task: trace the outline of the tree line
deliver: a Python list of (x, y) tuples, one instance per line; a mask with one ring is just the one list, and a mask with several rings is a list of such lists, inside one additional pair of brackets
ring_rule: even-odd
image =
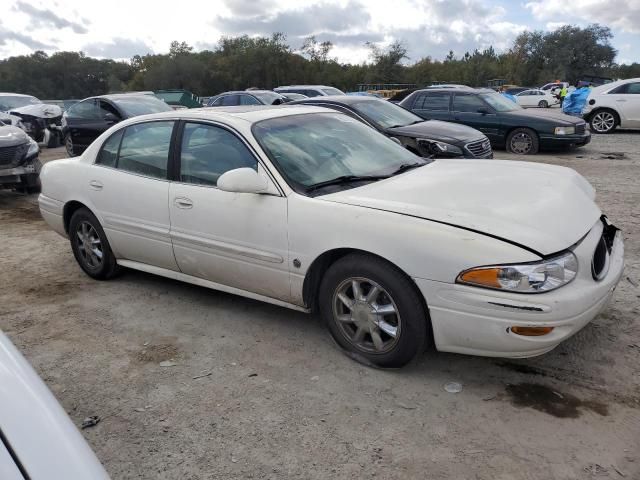
[(195, 51), (185, 42), (172, 42), (168, 54), (136, 55), (127, 62), (92, 58), (80, 52), (58, 52), (51, 55), (38, 51), (30, 55), (11, 57), (0, 61), (0, 91), (32, 94), (42, 99), (71, 99), (112, 92), (180, 88), (205, 96), (231, 90), (255, 87), (271, 89), (279, 85), (296, 84), (321, 84), (332, 85), (347, 91), (355, 90), (361, 83), (413, 83), (420, 86), (438, 82), (462, 83), (472, 86), (485, 86), (489, 79), (504, 78), (508, 84), (535, 86), (557, 79), (573, 82), (586, 75), (622, 78), (640, 77), (640, 62), (622, 66), (615, 63), (617, 52), (611, 45), (612, 33), (608, 27), (594, 24), (584, 28), (567, 25), (552, 32), (534, 31), (521, 33), (507, 51), (498, 54), (493, 47), (466, 53), (459, 57), (451, 51), (443, 61), (425, 57), (410, 64), (405, 43), (398, 41), (385, 48), (368, 43), (370, 61), (360, 64), (341, 63), (331, 56), (333, 45), (329, 42), (318, 42), (314, 36), (306, 38), (302, 46), (294, 50), (283, 33), (276, 33), (269, 37), (223, 37), (214, 50)]

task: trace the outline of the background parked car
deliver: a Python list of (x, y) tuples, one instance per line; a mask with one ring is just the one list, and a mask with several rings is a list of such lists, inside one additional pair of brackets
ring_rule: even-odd
[(77, 479), (110, 480), (108, 475), (80, 433), (45, 384), (8, 338), (0, 330), (0, 384), (2, 388), (2, 408), (0, 408), (0, 479), (5, 480), (46, 480)]
[(489, 141), (486, 136), (477, 130), (466, 126), (434, 120), (427, 121), (397, 105), (384, 100), (370, 97), (354, 96), (346, 96), (320, 97), (294, 102), (300, 104), (323, 106), (346, 114), (368, 125), (389, 137), (397, 139), (407, 149), (420, 156), (439, 158), (492, 158), (493, 154)]
[(291, 86), (283, 86), (275, 88), (274, 91), (282, 94), (289, 93), (297, 93), (305, 95), (308, 97), (335, 95), (345, 95), (344, 92), (334, 87), (321, 85), (295, 85)]
[(62, 119), (63, 134), (67, 154), (72, 157), (79, 155), (102, 133), (115, 124), (125, 119), (141, 115), (173, 110), (163, 101), (152, 95), (128, 94), (114, 94), (87, 98), (77, 103), (64, 112)]
[(310, 98), (303, 94), (293, 93), (282, 93), (281, 95), (289, 101), (304, 100), (302, 99)]
[(480, 130), (488, 137), (493, 147), (504, 148), (513, 153), (520, 154), (533, 154), (538, 152), (540, 148), (550, 148), (583, 146), (590, 142), (591, 136), (583, 119), (548, 110), (526, 110), (502, 95), (488, 89), (466, 90), (431, 89), (415, 91), (399, 104), (426, 119), (436, 119), (461, 123)]
[(21, 129), (4, 123), (0, 119), (0, 188), (14, 188), (27, 193), (35, 193), (40, 189), (39, 174), (41, 167), (38, 157), (39, 149), (38, 144)]
[(212, 107), (227, 106), (250, 105), (277, 105), (288, 102), (289, 100), (281, 94), (268, 90), (251, 90), (247, 91), (235, 91), (225, 92), (213, 97), (209, 101), (208, 106)]
[(56, 147), (62, 142), (62, 129), (61, 124), (62, 110), (59, 106), (55, 105), (46, 104), (34, 96), (14, 93), (0, 93), (0, 112), (5, 112), (15, 118), (19, 118), (21, 123), (13, 122), (11, 123), (24, 129), (35, 141), (46, 147)]
[(527, 89), (517, 93), (511, 93), (515, 98), (517, 103), (524, 108), (533, 107), (545, 108), (556, 105), (559, 105), (559, 101), (549, 90), (533, 89)]
[(157, 90), (153, 92), (155, 96), (162, 100), (169, 105), (175, 110), (185, 108), (198, 108), (202, 107), (200, 98), (191, 92), (181, 89), (166, 89), (164, 90)]
[(583, 113), (585, 118), (589, 121), (592, 130), (597, 133), (610, 133), (618, 127), (627, 128), (640, 128), (640, 78), (635, 78), (610, 83), (593, 88), (590, 93)]

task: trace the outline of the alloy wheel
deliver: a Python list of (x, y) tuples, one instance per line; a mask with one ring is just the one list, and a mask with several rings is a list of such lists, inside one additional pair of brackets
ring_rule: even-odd
[(381, 286), (370, 279), (359, 277), (346, 279), (338, 285), (334, 292), (332, 304), (334, 320), (343, 336), (355, 347), (362, 352), (380, 354), (385, 353), (393, 349), (399, 338), (402, 324), (400, 315), (396, 304), (388, 292)]
[(600, 133), (606, 133), (610, 131), (614, 128), (615, 124), (615, 118), (613, 114), (607, 111), (603, 111), (597, 113), (593, 118), (591, 123), (594, 130)]
[(103, 247), (99, 236), (95, 228), (88, 221), (83, 221), (78, 226), (76, 232), (76, 242), (80, 255), (87, 266), (92, 269), (98, 268), (102, 265), (103, 259)]
[(515, 134), (511, 139), (510, 144), (510, 148), (513, 153), (522, 154), (526, 154), (530, 152), (532, 148), (533, 144), (533, 140), (529, 134), (522, 132)]

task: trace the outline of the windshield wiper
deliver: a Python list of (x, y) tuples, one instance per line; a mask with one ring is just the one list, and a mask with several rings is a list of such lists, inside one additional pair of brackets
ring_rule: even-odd
[(420, 167), (430, 162), (416, 162), (414, 163), (406, 163), (399, 166), (391, 175), (396, 175), (415, 168)]
[(389, 178), (389, 175), (376, 175), (366, 176), (348, 175), (344, 175), (332, 179), (314, 184), (305, 189), (309, 192), (314, 191), (321, 188), (328, 186), (345, 184), (362, 181), (374, 181)]

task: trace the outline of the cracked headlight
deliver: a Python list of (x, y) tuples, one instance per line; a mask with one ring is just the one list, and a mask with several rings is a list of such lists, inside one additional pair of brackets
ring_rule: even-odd
[(556, 289), (572, 281), (576, 276), (578, 269), (578, 261), (572, 252), (565, 253), (539, 262), (520, 264), (488, 266), (469, 269), (459, 274), (456, 280), (457, 283), (519, 293), (540, 293)]
[(417, 139), (417, 143), (428, 153), (436, 156), (440, 155), (451, 156), (459, 156), (463, 155), (462, 149), (454, 145), (443, 142), (427, 139)]

